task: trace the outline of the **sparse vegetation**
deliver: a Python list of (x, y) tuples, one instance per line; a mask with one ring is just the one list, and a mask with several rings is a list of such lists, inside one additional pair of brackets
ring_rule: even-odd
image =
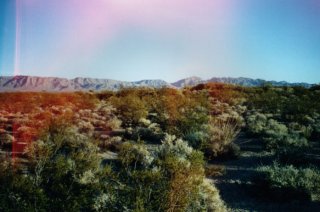
[[(281, 87), (264, 86), (248, 88), (229, 85), (208, 83), (178, 90), (170, 88), (128, 88), (115, 92), (109, 91), (98, 93), (14, 93), (0, 94), (0, 157), (1, 161), (0, 180), (0, 211), (7, 211), (168, 211), (226, 211), (228, 207), (222, 199), (229, 200), (223, 194), (221, 200), (218, 188), (221, 179), (233, 172), (242, 171), (235, 165), (231, 171), (227, 164), (247, 162), (251, 175), (237, 176), (225, 181), (241, 189), (248, 185), (252, 187), (248, 193), (263, 190), (263, 197), (259, 197), (261, 202), (272, 197), (281, 202), (281, 196), (286, 196), (286, 202), (295, 201), (319, 202), (319, 153), (320, 117), (319, 92), (317, 88)], [(241, 150), (250, 141), (256, 142), (254, 146)]]

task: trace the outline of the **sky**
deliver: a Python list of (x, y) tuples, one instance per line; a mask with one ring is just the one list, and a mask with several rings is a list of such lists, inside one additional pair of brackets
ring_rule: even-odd
[(320, 0), (89, 0), (0, 0), (0, 76), (24, 75), (64, 77), (68, 78), (83, 77), (104, 78), (131, 81), (146, 79), (161, 79), (171, 82), (187, 77), (196, 76), (206, 79), (213, 77), (246, 77), (280, 81), (320, 83)]

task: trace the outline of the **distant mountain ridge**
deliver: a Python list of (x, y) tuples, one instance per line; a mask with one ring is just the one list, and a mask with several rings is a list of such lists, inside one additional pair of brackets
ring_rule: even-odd
[(170, 87), (170, 84), (162, 80), (144, 80), (132, 82), (120, 81), (108, 79), (82, 78), (77, 78), (71, 79), (51, 77), (45, 77), (23, 76), (13, 76), (11, 77), (0, 77), (0, 91), (57, 91), (55, 92), (64, 91), (85, 91), (92, 90), (96, 91), (107, 90), (117, 90), (123, 87), (142, 87), (142, 86), (159, 88), (160, 87)]
[(172, 83), (173, 86), (180, 88), (188, 86), (192, 86), (196, 85), (200, 83), (204, 83), (204, 81), (199, 77), (194, 76), (192, 77), (191, 77), (179, 80), (179, 81)]
[(188, 86), (194, 86), (201, 83), (215, 82), (231, 84), (251, 87), (254, 86), (260, 86), (266, 84), (270, 84), (276, 86), (297, 86), (310, 87), (315, 84), (301, 83), (290, 83), (283, 81), (278, 82), (276, 81), (268, 81), (260, 79), (242, 78), (244, 77), (235, 78), (225, 77), (219, 78), (215, 77), (208, 80), (203, 80), (198, 77), (192, 77), (183, 79), (173, 83), (169, 83), (163, 80), (143, 80), (131, 82), (108, 79), (82, 78), (80, 77), (72, 79), (53, 77), (18, 76), (0, 76), (0, 91), (47, 91), (52, 92), (85, 91), (94, 90), (92, 91), (111, 90), (117, 90), (121, 88), (136, 87), (151, 87), (156, 88), (167, 87), (182, 88)]
[(249, 87), (257, 86), (261, 86), (267, 84), (269, 84), (275, 86), (300, 86), (308, 88), (316, 84), (302, 83), (291, 83), (284, 81), (269, 81), (261, 79), (256, 79), (240, 77), (236, 78), (228, 77), (219, 77), (221, 78), (216, 77), (206, 80), (202, 80), (201, 78), (197, 77), (189, 77), (191, 78), (186, 78), (173, 83), (171, 84), (174, 86), (179, 88), (187, 86), (194, 86), (201, 83), (207, 83), (211, 82), (214, 83), (221, 83), (237, 85)]

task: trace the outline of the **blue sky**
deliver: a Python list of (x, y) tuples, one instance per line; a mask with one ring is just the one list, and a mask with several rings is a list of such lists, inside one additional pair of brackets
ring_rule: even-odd
[(34, 0), (1, 0), (0, 5), (0, 75), (28, 75), (65, 77), (69, 78), (80, 77), (108, 78), (122, 80), (163, 79), (172, 82), (185, 77), (198, 76), (203, 78), (220, 77), (247, 77), (271, 80), (284, 80), (292, 82), (301, 82), (320, 83), (320, 0), (129, 0), (56, 0), (52, 1)]

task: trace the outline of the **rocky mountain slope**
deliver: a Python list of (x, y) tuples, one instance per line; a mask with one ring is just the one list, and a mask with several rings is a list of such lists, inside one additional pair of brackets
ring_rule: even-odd
[(71, 79), (52, 77), (17, 76), (0, 76), (0, 91), (57, 91), (86, 91), (91, 90), (95, 91), (108, 90), (117, 90), (121, 88), (134, 87), (155, 87), (153, 88), (169, 87), (182, 88), (186, 86), (193, 86), (201, 83), (216, 82), (247, 86), (260, 86), (266, 84), (271, 84), (277, 86), (296, 85), (306, 87), (311, 87), (313, 84), (301, 83), (290, 83), (283, 81), (279, 82), (273, 81), (267, 81), (259, 79), (241, 78), (212, 78), (208, 80), (203, 80), (198, 77), (194, 77), (186, 78), (170, 84), (162, 80), (144, 80), (131, 82), (106, 79), (82, 78), (77, 78)]
[(173, 86), (180, 88), (188, 86), (193, 86), (204, 82), (201, 78), (194, 76), (192, 77), (191, 77), (179, 80), (179, 81), (172, 83)]
[(158, 88), (166, 86), (168, 87), (172, 85), (162, 80), (144, 80), (133, 82), (120, 81), (107, 79), (81, 78), (70, 79), (50, 77), (44, 77), (22, 76), (15, 76), (13, 77), (0, 77), (0, 91), (85, 91), (92, 90), (96, 91), (107, 90), (117, 90), (123, 87), (139, 87), (143, 86), (152, 87)]
[(297, 86), (308, 87), (306, 88), (313, 86), (313, 84), (303, 83), (291, 83), (284, 81), (279, 81), (281, 82), (275, 81), (268, 81), (260, 79), (255, 79), (240, 77), (236, 78), (226, 77), (222, 77), (220, 78), (214, 77), (210, 79), (206, 80), (202, 80), (201, 78), (197, 77), (191, 77), (189, 78), (183, 79), (178, 81), (174, 83), (172, 83), (172, 85), (179, 88), (181, 87), (190, 86), (194, 86), (200, 83), (206, 83), (210, 82), (217, 83), (222, 83), (238, 85), (250, 87), (255, 86), (261, 86), (267, 84), (269, 84), (275, 86)]

